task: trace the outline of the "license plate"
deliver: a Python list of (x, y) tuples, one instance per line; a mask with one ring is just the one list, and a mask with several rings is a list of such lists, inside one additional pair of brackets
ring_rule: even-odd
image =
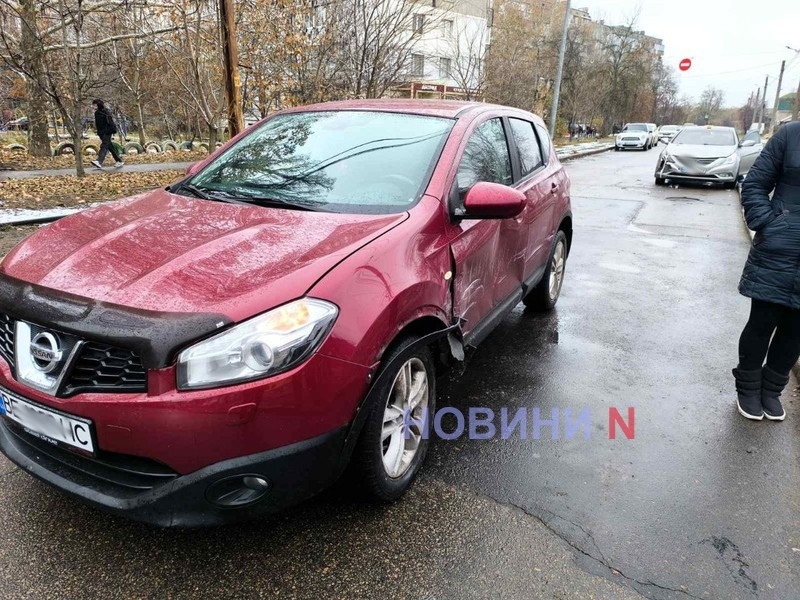
[(91, 421), (47, 408), (24, 399), (0, 387), (0, 414), (22, 426), (27, 433), (54, 444), (62, 444), (93, 454), (95, 450), (93, 441)]

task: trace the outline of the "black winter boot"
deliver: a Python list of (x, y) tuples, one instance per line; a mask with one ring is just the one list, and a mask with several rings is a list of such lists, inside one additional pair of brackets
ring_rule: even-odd
[(780, 401), (780, 396), (782, 392), (789, 380), (789, 375), (781, 375), (773, 370), (768, 366), (764, 366), (763, 371), (761, 401), (764, 412), (764, 416), (769, 420), (781, 421), (785, 418), (786, 414)]
[(737, 405), (739, 413), (746, 418), (753, 420), (762, 420), (764, 416), (762, 406), (762, 369), (744, 371), (736, 367), (732, 372), (735, 378), (737, 394)]

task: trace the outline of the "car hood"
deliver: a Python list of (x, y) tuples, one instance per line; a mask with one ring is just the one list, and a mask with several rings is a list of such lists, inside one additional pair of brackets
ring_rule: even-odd
[(222, 313), (237, 321), (304, 294), (309, 288), (344, 258), (408, 218), (408, 213), (385, 215), (336, 214), (228, 204), (180, 196), (159, 190), (140, 196), (103, 205), (60, 220), (36, 232), (18, 246), (3, 260), (0, 273), (48, 288), (91, 299), (144, 310)]
[(617, 134), (617, 136), (631, 136), (646, 137), (650, 134), (649, 133), (645, 131), (625, 131)]
[(710, 145), (673, 144), (668, 145), (667, 151), (674, 156), (684, 159), (702, 159), (726, 157), (733, 153), (737, 150), (737, 145), (732, 145), (726, 146)]

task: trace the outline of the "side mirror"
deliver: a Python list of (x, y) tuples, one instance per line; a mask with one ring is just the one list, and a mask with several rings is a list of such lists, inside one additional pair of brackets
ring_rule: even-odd
[(747, 139), (740, 142), (739, 147), (751, 147), (756, 145), (756, 144), (755, 140), (751, 139)]
[(201, 162), (196, 162), (189, 165), (189, 166), (186, 170), (186, 174), (187, 176), (195, 174), (198, 170), (200, 163)]
[(456, 216), (463, 218), (476, 219), (493, 219), (512, 218), (518, 216), (524, 209), (526, 198), (522, 192), (501, 184), (485, 182), (478, 182), (469, 189), (465, 197), (463, 210), (457, 211)]

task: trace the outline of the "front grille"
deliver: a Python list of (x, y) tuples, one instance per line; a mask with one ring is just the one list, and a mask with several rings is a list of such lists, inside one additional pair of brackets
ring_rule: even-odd
[(87, 457), (79, 455), (28, 434), (14, 422), (3, 421), (0, 425), (10, 433), (11, 440), (17, 450), (49, 471), (89, 488), (120, 499), (128, 499), (172, 481), (179, 475), (164, 465), (152, 460), (133, 456), (100, 451), (95, 457)]
[(695, 160), (700, 164), (707, 165), (712, 163), (719, 159), (716, 158), (699, 158)]
[(70, 395), (82, 392), (136, 392), (145, 391), (147, 378), (145, 370), (138, 355), (131, 351), (96, 342), (87, 342), (82, 346), (69, 374), (64, 389), (64, 395)]
[(639, 137), (621, 137), (622, 141), (632, 141), (637, 142), (641, 141)]
[[(85, 392), (145, 392), (147, 388), (147, 373), (138, 355), (133, 351), (94, 341), (85, 341), (80, 348), (72, 364), (64, 366), (69, 370), (57, 395), (63, 397)], [(15, 320), (4, 313), (0, 313), (0, 355), (14, 368), (14, 349), (15, 343), (14, 334)]]
[(14, 321), (7, 315), (3, 313), (0, 313), (0, 354), (8, 363), (10, 367), (14, 368)]

